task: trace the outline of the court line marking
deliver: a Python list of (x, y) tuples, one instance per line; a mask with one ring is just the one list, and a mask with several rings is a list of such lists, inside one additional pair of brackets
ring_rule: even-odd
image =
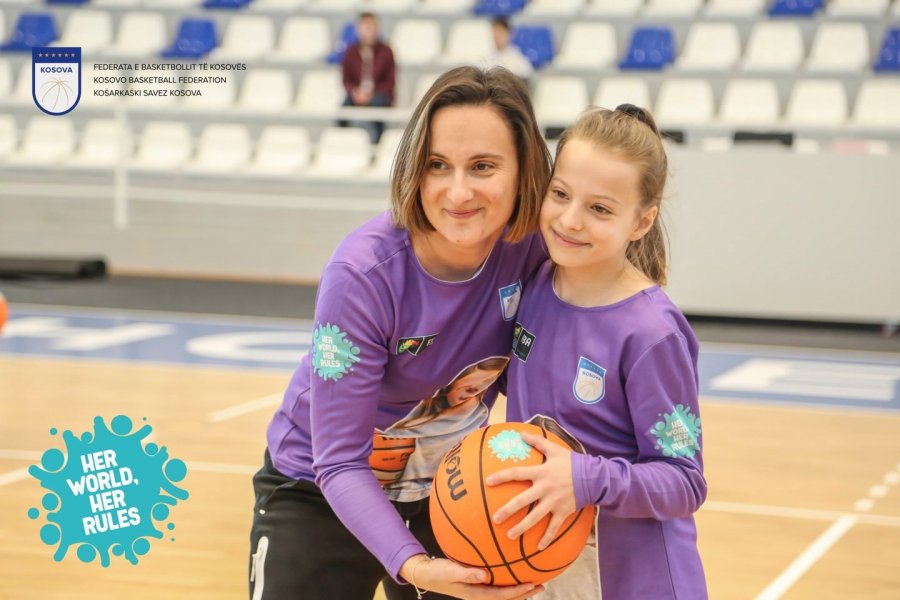
[(846, 515), (837, 520), (824, 532), (799, 556), (761, 593), (754, 600), (778, 600), (789, 589), (835, 544), (857, 523), (858, 519), (854, 516)]
[[(27, 311), (53, 313), (62, 316), (78, 317), (80, 313), (86, 313), (90, 316), (103, 317), (109, 318), (110, 315), (133, 314), (139, 316), (164, 318), (173, 322), (191, 324), (198, 319), (202, 321), (231, 326), (240, 325), (251, 327), (257, 324), (283, 325), (291, 329), (296, 329), (300, 326), (307, 326), (311, 328), (314, 324), (314, 319), (302, 317), (277, 317), (177, 311), (171, 311), (152, 309), (119, 308), (111, 307), (97, 307), (9, 302), (11, 312), (20, 309)], [(11, 314), (11, 318), (18, 318)]]
[[(861, 517), (853, 515), (843, 515), (838, 518), (775, 579), (755, 600), (778, 600), (817, 562), (856, 524), (860, 521)], [(868, 496), (857, 500), (854, 506), (856, 510), (865, 511), (870, 510), (879, 499), (887, 495), (888, 489), (885, 485), (875, 485), (869, 488)], [(893, 470), (882, 477), (882, 481), (897, 471)]]
[(278, 405), (283, 400), (283, 392), (278, 392), (253, 400), (237, 404), (230, 407), (209, 413), (208, 418), (210, 422), (217, 423), (260, 410)]

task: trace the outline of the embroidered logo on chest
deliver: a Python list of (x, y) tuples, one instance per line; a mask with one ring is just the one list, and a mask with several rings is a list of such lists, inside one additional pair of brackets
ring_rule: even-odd
[(396, 354), (400, 355), (404, 353), (408, 353), (414, 356), (418, 356), (423, 350), (433, 344), (438, 334), (433, 334), (426, 336), (417, 336), (400, 338), (397, 343)]
[(605, 394), (605, 379), (606, 369), (584, 357), (580, 357), (578, 363), (576, 375), (573, 385), (573, 391), (576, 398), (581, 402), (587, 404), (591, 404), (601, 401)]
[(503, 287), (499, 289), (500, 300), (502, 316), (504, 321), (510, 321), (515, 318), (521, 298), (522, 286), (518, 281), (513, 284)]
[(527, 362), (528, 356), (535, 342), (535, 336), (524, 328), (520, 323), (516, 323), (513, 336), (512, 350), (515, 356), (523, 362)]

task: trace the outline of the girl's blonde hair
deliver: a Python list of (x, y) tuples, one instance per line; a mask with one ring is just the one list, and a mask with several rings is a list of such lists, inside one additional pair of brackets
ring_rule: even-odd
[(448, 71), (436, 80), (417, 105), (403, 133), (393, 165), (391, 179), (391, 200), (393, 221), (396, 226), (406, 229), (413, 235), (434, 231), (421, 206), (420, 185), (427, 168), (430, 149), (431, 125), (434, 114), (442, 108), (453, 106), (484, 106), (494, 109), (508, 125), (512, 134), (517, 154), (519, 178), (516, 203), (505, 239), (515, 244), (537, 228), (541, 204), (550, 175), (550, 155), (536, 121), (527, 88), (521, 79), (503, 67), (496, 67), (486, 70), (465, 65)]
[[(614, 110), (599, 108), (590, 108), (580, 115), (577, 121), (565, 130), (559, 140), (556, 151), (557, 162), (563, 148), (569, 140), (576, 139), (583, 140), (636, 166), (640, 173), (639, 191), (641, 198), (641, 209), (661, 207), (668, 171), (667, 157), (658, 128), (650, 112), (630, 104), (622, 104)], [(667, 239), (661, 214), (657, 213), (654, 223), (646, 234), (637, 240), (630, 242), (626, 252), (627, 259), (650, 279), (661, 285), (666, 284), (667, 258)]]

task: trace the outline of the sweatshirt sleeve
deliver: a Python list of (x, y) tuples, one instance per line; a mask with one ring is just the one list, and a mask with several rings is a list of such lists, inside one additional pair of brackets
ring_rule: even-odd
[(388, 343), (389, 316), (375, 288), (366, 276), (347, 264), (333, 263), (324, 272), (316, 305), (316, 318), (313, 337), (311, 391), (311, 431), (314, 469), (317, 483), (333, 510), (343, 523), (380, 562), (393, 577), (397, 578), (400, 567), (409, 557), (426, 551), (409, 531), (400, 516), (388, 500), (369, 466), (380, 386), (389, 356)]
[(698, 403), (698, 385), (696, 365), (688, 349), (687, 342), (680, 333), (673, 332), (655, 344), (641, 355), (626, 375), (626, 394), (636, 436), (638, 455), (634, 461), (618, 458), (609, 458), (572, 454), (572, 465), (577, 507), (595, 503), (613, 516), (623, 518), (651, 518), (663, 520), (685, 517), (697, 511), (706, 498), (707, 486), (703, 473), (701, 433)]

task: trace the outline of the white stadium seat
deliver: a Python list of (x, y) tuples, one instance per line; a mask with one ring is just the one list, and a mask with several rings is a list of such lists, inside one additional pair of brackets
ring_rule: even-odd
[(780, 110), (777, 89), (773, 81), (766, 79), (737, 79), (728, 82), (724, 90), (720, 110), (720, 118), (723, 123), (736, 126), (769, 127), (776, 125), (780, 116)]
[(102, 10), (81, 9), (70, 12), (60, 38), (52, 45), (66, 47), (73, 46), (82, 47), (82, 59), (98, 51), (104, 51), (111, 45), (113, 34), (112, 16), (107, 12)]
[(706, 16), (723, 17), (746, 17), (760, 15), (763, 11), (767, 0), (709, 0), (706, 9)]
[(802, 34), (798, 25), (792, 22), (784, 22), (764, 21), (756, 24), (751, 31), (743, 62), (744, 68), (748, 70), (768, 70), (789, 71), (797, 69), (804, 57), (804, 50)]
[[(571, 17), (577, 14), (584, 5), (585, 0), (530, 0), (526, 5), (524, 13), (531, 17), (548, 17), (552, 16)], [(570, 23), (574, 22), (574, 18), (571, 22)]]
[(131, 146), (130, 132), (123, 129), (123, 125), (114, 119), (90, 119), (82, 131), (80, 144), (74, 156), (66, 163), (69, 167), (85, 169), (110, 169), (129, 155)]
[(565, 127), (571, 124), (577, 117), (589, 104), (588, 93), (583, 79), (579, 77), (567, 76), (543, 76), (537, 81), (534, 93), (534, 105), (535, 115), (540, 125), (544, 127)]
[(740, 40), (737, 28), (734, 24), (726, 22), (702, 22), (693, 24), (688, 32), (683, 50), (677, 58), (675, 64), (677, 68), (688, 70), (731, 70), (739, 60), (741, 53)]
[(817, 30), (811, 46), (810, 54), (806, 67), (812, 71), (834, 71), (857, 72), (865, 68), (870, 61), (869, 50), (869, 39), (865, 27), (860, 23), (830, 23), (826, 22), (821, 24)]
[(696, 14), (702, 5), (704, 0), (647, 0), (642, 12), (645, 17), (690, 17)]
[(24, 166), (50, 166), (59, 164), (70, 158), (75, 146), (75, 134), (72, 120), (48, 116), (39, 116), (30, 119), (23, 134), (20, 149), (8, 157), (8, 162), (13, 165)]
[(848, 103), (845, 88), (839, 80), (819, 79), (813, 80), (801, 80), (796, 82), (790, 95), (785, 113), (785, 123), (794, 126), (806, 126), (832, 128), (843, 126), (848, 118)]
[(249, 165), (244, 169), (244, 174), (259, 176), (297, 176), (308, 165), (311, 153), (309, 135), (305, 127), (295, 126), (280, 126), (274, 125), (265, 127), (256, 146), (256, 150)]
[(391, 128), (383, 132), (375, 151), (375, 155), (372, 166), (366, 171), (365, 178), (369, 180), (382, 181), (388, 181), (396, 152), (399, 146), (403, 133), (403, 129)]
[(617, 17), (629, 17), (635, 15), (643, 5), (643, 0), (589, 0), (585, 9), (585, 13), (592, 16)]
[(274, 51), (267, 56), (268, 60), (278, 62), (289, 62), (312, 63), (322, 61), (331, 50), (331, 35), (327, 20), (317, 17), (293, 17), (286, 20), (281, 31), (278, 44)]
[(129, 165), (134, 169), (170, 172), (178, 170), (190, 159), (192, 151), (192, 140), (190, 130), (187, 124), (181, 122), (161, 121), (151, 121), (145, 126), (139, 139), (136, 153)]
[(240, 96), (237, 103), (237, 107), (242, 110), (272, 113), (281, 113), (289, 110), (293, 94), (293, 85), (288, 71), (277, 69), (256, 69), (247, 72), (243, 79)]
[(185, 165), (185, 170), (192, 173), (220, 174), (231, 173), (237, 171), (249, 161), (251, 153), (251, 143), (249, 131), (246, 126), (238, 124), (212, 123), (204, 128), (199, 139), (196, 156), (190, 162)]
[(689, 79), (667, 79), (662, 83), (657, 97), (655, 115), (659, 123), (664, 126), (707, 124), (713, 121), (715, 113), (713, 94), (710, 84), (707, 79), (691, 78)]
[(275, 44), (275, 28), (272, 20), (268, 16), (250, 15), (236, 15), (229, 20), (222, 38), (222, 43), (211, 52), (208, 59), (212, 61), (245, 60), (251, 61), (261, 59), (271, 52)]
[(2, 104), (11, 94), (14, 88), (13, 81), (12, 67), (9, 60), (5, 58), (0, 58), (0, 104)]
[(372, 149), (368, 132), (361, 128), (351, 127), (328, 127), (322, 133), (316, 145), (315, 155), (305, 175), (311, 178), (344, 178), (360, 174), (369, 167)]
[(18, 137), (15, 119), (10, 115), (0, 114), (0, 164), (14, 152), (18, 143)]
[(299, 85), (295, 107), (302, 114), (319, 116), (331, 114), (341, 107), (345, 99), (346, 93), (343, 87), (340, 70), (333, 68), (325, 70), (313, 70), (305, 72)]
[(452, 23), (448, 32), (446, 46), (443, 58), (443, 63), (448, 65), (463, 64), (479, 64), (494, 52), (493, 40), (490, 22), (485, 19), (460, 19)]
[(600, 22), (580, 22), (573, 20), (565, 31), (560, 50), (553, 63), (554, 67), (561, 69), (604, 69), (615, 63), (618, 53), (615, 30), (611, 24)]
[(826, 10), (829, 16), (836, 17), (879, 17), (885, 15), (889, 4), (889, 0), (830, 0), (826, 5)]
[(397, 22), (391, 33), (390, 42), (397, 64), (403, 66), (412, 66), (427, 65), (433, 62), (440, 56), (442, 48), (442, 35), (440, 26), (437, 21), (430, 19), (405, 19)]
[(474, 3), (474, 0), (420, 0), (415, 11), (426, 14), (440, 14), (457, 15), (469, 13)]
[(633, 76), (611, 76), (601, 80), (598, 85), (593, 98), (593, 105), (605, 108), (612, 109), (623, 103), (629, 103), (653, 111), (653, 106), (647, 81), (643, 77)]
[(152, 57), (158, 55), (167, 43), (166, 29), (163, 15), (158, 13), (142, 12), (126, 12), (119, 23), (114, 42), (105, 52), (108, 56), (119, 57)]
[(900, 81), (893, 79), (871, 79), (863, 81), (858, 94), (853, 114), (853, 123), (860, 126), (876, 128), (900, 129)]

